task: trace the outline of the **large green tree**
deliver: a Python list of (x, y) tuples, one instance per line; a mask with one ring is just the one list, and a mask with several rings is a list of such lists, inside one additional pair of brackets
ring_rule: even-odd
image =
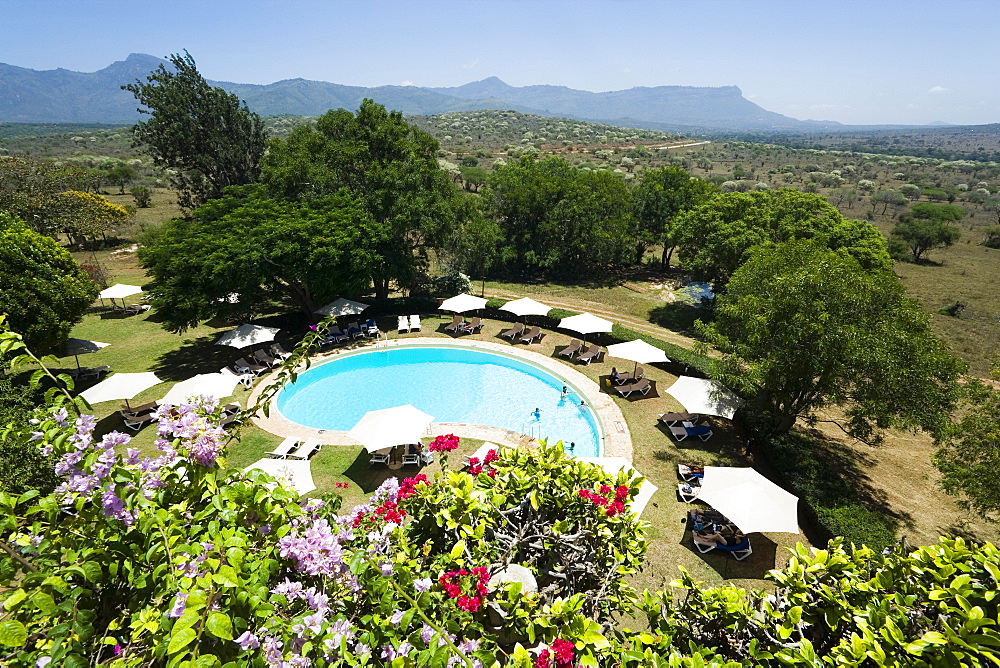
[(391, 280), (406, 286), (425, 263), (428, 249), (442, 246), (453, 234), (462, 194), (440, 167), (436, 157), (438, 143), (431, 135), (405, 122), (400, 112), (387, 112), (384, 107), (365, 99), (356, 114), (342, 109), (327, 112), (312, 125), (298, 126), (287, 137), (273, 140), (262, 163), (262, 179), (272, 196), (296, 200), (310, 200), (343, 191), (351, 196), (382, 232), (368, 249), (370, 275), (378, 298), (387, 297)]
[(961, 220), (966, 212), (959, 206), (944, 204), (919, 203), (900, 216), (900, 221), (893, 229), (890, 236), (890, 248), (897, 245), (905, 248), (911, 255), (914, 262), (919, 262), (925, 253), (933, 248), (951, 245), (961, 237), (959, 229), (950, 223)]
[(786, 432), (801, 418), (813, 420), (817, 410), (830, 406), (840, 407), (846, 416), (845, 432), (867, 441), (879, 441), (881, 430), (890, 426), (921, 427), (937, 435), (945, 426), (957, 395), (957, 378), (966, 368), (929, 329), (928, 319), (917, 302), (905, 298), (902, 284), (890, 270), (868, 270), (848, 255), (831, 250), (817, 240), (799, 240), (753, 249), (749, 260), (732, 275), (726, 294), (719, 296), (714, 322), (700, 326), (707, 339), (725, 354), (716, 369), (717, 379), (749, 400), (744, 413), (752, 430), (761, 437)]
[(707, 199), (712, 194), (718, 191), (718, 187), (694, 176), (682, 169), (673, 165), (645, 172), (633, 195), (636, 222), (635, 261), (640, 264), (647, 248), (658, 243), (662, 245), (661, 266), (667, 269), (675, 246), (673, 240), (674, 220), (679, 213), (693, 208)]
[(84, 190), (89, 179), (86, 171), (46, 162), (41, 162), (21, 157), (2, 156), (0, 160), (0, 211), (5, 211), (21, 219), (32, 229), (43, 234), (54, 235), (64, 230), (72, 218), (72, 213), (75, 209), (75, 200), (64, 195), (65, 190)]
[(170, 220), (147, 248), (140, 249), (140, 260), (154, 280), (148, 289), (167, 327), (178, 332), (213, 317), (257, 313), (275, 299), (295, 306), (310, 316), (321, 301), (342, 294), (355, 294), (366, 286), (372, 247), (388, 242), (360, 205), (344, 193), (302, 201), (271, 199), (263, 194), (260, 186), (231, 187), (223, 197), (209, 202), (194, 210), (189, 218)]
[[(1000, 467), (1000, 390), (982, 381), (974, 380), (963, 387), (963, 409), (961, 419), (954, 422), (941, 440), (941, 446), (934, 458), (934, 463), (942, 473), (941, 485), (949, 493), (960, 497), (960, 503), (995, 519), (1000, 511), (1000, 480), (996, 477)], [(1000, 363), (994, 366), (994, 378), (1000, 381)]]
[(814, 239), (822, 245), (854, 258), (866, 269), (887, 269), (892, 266), (884, 238), (874, 226), (866, 222), (847, 219), (820, 196), (787, 189), (769, 191), (720, 194), (677, 217), (673, 235), (685, 266), (699, 279), (711, 281), (720, 289), (747, 258), (750, 250), (762, 245), (771, 245), (794, 239)]
[(174, 54), (170, 56), (171, 70), (162, 65), (146, 77), (146, 82), (137, 81), (121, 87), (133, 93), (141, 105), (139, 112), (150, 116), (150, 120), (137, 123), (133, 128), (133, 145), (147, 149), (158, 166), (169, 170), (171, 184), (177, 190), (179, 204), (185, 208), (192, 208), (220, 195), (224, 187), (254, 183), (259, 177), (259, 163), (267, 144), (263, 124), (258, 115), (252, 112), (234, 95), (219, 87), (211, 87), (198, 71), (194, 59), (185, 51), (184, 55)]
[(0, 212), (0, 313), (6, 313), (9, 327), (24, 335), (26, 341), (38, 351), (51, 351), (64, 342), (73, 326), (80, 321), (86, 310), (97, 297), (98, 289), (68, 252), (52, 239), (30, 229), (20, 220), (9, 214)]
[(538, 271), (572, 277), (582, 276), (597, 265), (630, 262), (634, 225), (631, 209), (631, 194), (621, 176), (610, 172), (597, 172), (577, 169), (561, 158), (536, 159), (523, 156), (519, 161), (496, 168), (491, 175), (483, 195), (486, 212), (500, 227), (504, 236), (500, 262), (518, 271)]

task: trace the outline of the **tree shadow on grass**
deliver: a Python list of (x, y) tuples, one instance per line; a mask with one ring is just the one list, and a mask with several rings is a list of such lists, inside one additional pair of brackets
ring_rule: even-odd
[(252, 356), (249, 348), (239, 349), (228, 346), (215, 345), (216, 336), (212, 335), (189, 340), (181, 347), (164, 353), (153, 362), (152, 369), (163, 381), (181, 381), (198, 374), (218, 372), (223, 366), (231, 366), (237, 358)]
[(763, 579), (767, 573), (775, 567), (778, 545), (762, 534), (754, 533), (749, 536), (752, 549), (752, 553), (743, 560), (737, 561), (732, 554), (721, 550), (712, 550), (703, 554), (695, 548), (690, 532), (684, 531), (679, 542), (683, 547), (692, 553), (692, 559), (700, 559), (724, 579)]
[(699, 319), (706, 323), (711, 321), (714, 316), (714, 311), (682, 302), (671, 302), (650, 309), (648, 316), (649, 322), (673, 331), (690, 334), (696, 334), (694, 323)]

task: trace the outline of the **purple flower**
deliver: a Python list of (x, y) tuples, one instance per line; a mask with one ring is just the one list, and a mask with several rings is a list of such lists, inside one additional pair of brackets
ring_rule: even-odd
[(39, 440), (44, 437), (44, 433), (39, 431), (33, 431), (35, 432), (31, 432), (31, 439), (32, 441)]
[(287, 598), (292, 599), (298, 598), (303, 588), (301, 582), (293, 582), (286, 578), (284, 582), (278, 585), (270, 592), (274, 594), (286, 596)]
[(36, 662), (36, 668), (45, 668), (52, 661), (52, 657), (41, 657)]
[(432, 584), (432, 580), (429, 578), (422, 578), (414, 581), (414, 587), (417, 592), (426, 592), (431, 588)]
[(424, 643), (429, 644), (435, 634), (435, 630), (427, 624), (424, 624), (421, 629), (420, 636)]
[(458, 646), (458, 648), (463, 654), (467, 654), (479, 650), (480, 640), (466, 639), (461, 642)]
[(333, 635), (324, 642), (329, 643), (333, 643), (327, 645), (328, 650), (332, 650), (335, 647), (339, 647), (342, 640), (351, 640), (354, 636), (353, 626), (351, 622), (345, 619), (341, 619), (331, 624), (328, 630)]
[(395, 626), (398, 626), (401, 622), (404, 615), (403, 611), (396, 609), (390, 618), (390, 623)]
[(356, 643), (353, 649), (353, 653), (359, 657), (370, 654), (372, 649), (366, 644), (360, 642)]
[(243, 651), (247, 651), (253, 649), (258, 649), (260, 645), (259, 639), (249, 631), (246, 631), (236, 639), (233, 641), (240, 645)]
[(52, 416), (54, 420), (58, 423), (60, 427), (64, 427), (68, 426), (67, 417), (69, 416), (65, 407), (61, 407), (54, 412)]
[(383, 562), (379, 567), (382, 575), (387, 576), (391, 575), (393, 572), (393, 564), (389, 562)]
[(114, 431), (107, 434), (102, 438), (101, 447), (108, 449), (127, 444), (131, 441), (131, 436), (122, 432)]
[(318, 326), (316, 325), (310, 325), (309, 328), (312, 331), (318, 331)]
[(173, 618), (178, 618), (182, 616), (186, 608), (186, 601), (188, 596), (188, 592), (178, 592), (175, 597), (172, 608), (168, 613), (168, 617)]

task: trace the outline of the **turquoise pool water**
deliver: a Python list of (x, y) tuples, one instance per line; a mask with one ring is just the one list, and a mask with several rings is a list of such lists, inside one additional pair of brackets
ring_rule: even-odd
[(494, 426), (549, 439), (550, 443), (562, 440), (566, 446), (574, 442), (573, 454), (580, 456), (599, 456), (599, 430), (592, 410), (578, 406), (581, 399), (570, 386), (569, 397), (562, 397), (563, 380), (522, 361), (474, 349), (429, 346), (380, 349), (339, 357), (312, 368), (299, 376), (297, 382), (282, 389), (277, 396), (277, 408), (287, 420), (314, 428), (349, 431), (367, 411), (409, 404), (433, 416), (436, 422), (458, 422)]

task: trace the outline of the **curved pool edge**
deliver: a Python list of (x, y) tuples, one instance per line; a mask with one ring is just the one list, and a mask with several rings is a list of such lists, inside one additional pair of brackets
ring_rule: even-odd
[[(596, 418), (601, 438), (599, 455), (606, 457), (623, 457), (632, 462), (633, 450), (630, 433), (623, 414), (610, 395), (601, 392), (597, 383), (564, 363), (533, 351), (488, 341), (468, 340), (462, 341), (425, 337), (383, 340), (383, 341), (348, 350), (335, 350), (330, 353), (312, 357), (314, 365), (342, 356), (370, 352), (376, 345), (394, 347), (418, 348), (424, 346), (478, 349), (514, 358), (537, 367), (566, 381), (586, 399)], [(253, 422), (263, 430), (284, 438), (317, 438), (325, 444), (361, 446), (343, 431), (326, 430), (308, 427), (288, 420), (277, 410), (276, 402), (272, 400), (270, 415), (254, 417)], [(531, 438), (520, 433), (486, 425), (443, 422), (435, 422), (429, 427), (428, 436), (452, 433), (458, 436), (492, 441), (502, 445), (517, 447), (533, 442)], [(272, 372), (258, 382), (248, 399), (248, 405), (253, 405), (276, 372)]]

